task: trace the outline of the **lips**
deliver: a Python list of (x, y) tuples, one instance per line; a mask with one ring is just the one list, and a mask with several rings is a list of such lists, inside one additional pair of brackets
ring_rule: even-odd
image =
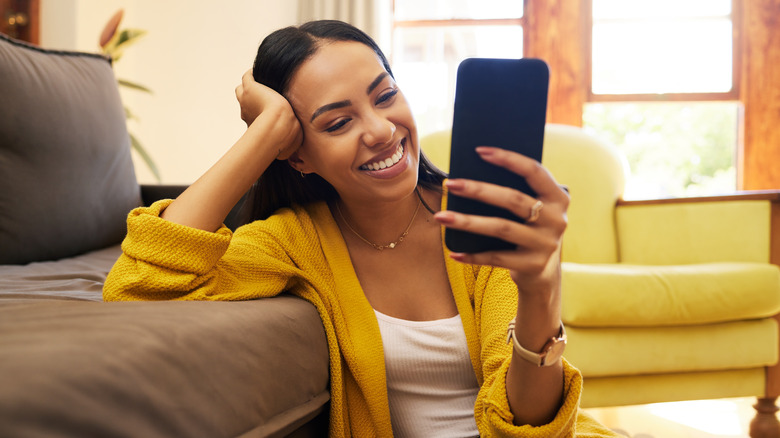
[(404, 154), (406, 140), (405, 138), (401, 140), (399, 145), (389, 157), (377, 159), (374, 161), (361, 165), (359, 169), (366, 171), (376, 171), (393, 167), (395, 165), (400, 162)]

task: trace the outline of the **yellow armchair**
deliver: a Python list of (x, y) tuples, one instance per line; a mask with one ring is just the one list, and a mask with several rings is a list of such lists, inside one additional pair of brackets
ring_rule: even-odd
[[(731, 196), (650, 201), (622, 201), (627, 165), (620, 152), (576, 127), (550, 124), (546, 127), (543, 163), (570, 192), (569, 225), (563, 240), (563, 319), (570, 340), (565, 357), (582, 371), (586, 385), (581, 402), (583, 407), (602, 407), (672, 401), (751, 396), (758, 396), (757, 413), (750, 430), (751, 437), (780, 437), (780, 425), (775, 416), (775, 400), (780, 394), (779, 340), (776, 316), (780, 309), (780, 192), (745, 193)], [(450, 134), (439, 133), (423, 138), (421, 146), (434, 163), (446, 169)]]

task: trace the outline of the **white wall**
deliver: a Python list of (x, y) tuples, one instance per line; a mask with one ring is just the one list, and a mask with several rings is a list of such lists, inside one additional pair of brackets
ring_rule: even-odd
[[(292, 0), (227, 0), (222, 2), (181, 0), (41, 0), (41, 43), (42, 47), (94, 52), (98, 50), (98, 39), (104, 25), (117, 9), (124, 8), (125, 14), (121, 27), (139, 28), (149, 31), (145, 37), (129, 49), (115, 67), (118, 76), (145, 85), (155, 91), (152, 96), (128, 90), (121, 91), (124, 102), (140, 118), (139, 122), (131, 122), (130, 129), (146, 147), (160, 168), (163, 184), (187, 184), (193, 182), (224, 153), (243, 132), (245, 125), (240, 119), (234, 92), (242, 74), (251, 67), (257, 47), (262, 38), (273, 30), (296, 23), (297, 2)], [(140, 159), (134, 156), (138, 180), (143, 183), (156, 182)]]

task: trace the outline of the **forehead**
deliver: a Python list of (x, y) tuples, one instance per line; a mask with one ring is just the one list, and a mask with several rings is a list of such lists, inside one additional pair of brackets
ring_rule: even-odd
[(288, 98), (297, 110), (310, 110), (329, 103), (349, 99), (351, 93), (358, 91), (365, 95), (366, 88), (378, 75), (386, 70), (378, 56), (369, 46), (356, 42), (325, 42), (311, 58), (302, 64), (291, 80), (288, 92)]

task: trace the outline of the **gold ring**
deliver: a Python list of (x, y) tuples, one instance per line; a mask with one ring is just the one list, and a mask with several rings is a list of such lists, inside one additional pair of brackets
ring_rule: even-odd
[(531, 207), (529, 216), (526, 220), (527, 225), (528, 224), (536, 222), (539, 219), (541, 211), (544, 205), (541, 200), (537, 200), (537, 202)]

